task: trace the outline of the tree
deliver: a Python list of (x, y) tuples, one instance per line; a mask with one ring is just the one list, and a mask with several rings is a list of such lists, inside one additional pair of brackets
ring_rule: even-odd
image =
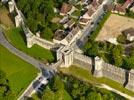
[(50, 40), (53, 38), (53, 31), (57, 30), (56, 29), (56, 27), (59, 28), (56, 26), (60, 26), (59, 25), (55, 26), (53, 24), (52, 28), (55, 28), (55, 29), (51, 29), (51, 22), (52, 19), (55, 15), (53, 8), (54, 8), (54, 1), (52, 0), (18, 0), (16, 1), (19, 8), (20, 10), (21, 8), (22, 13), (23, 13), (26, 19), (27, 24), (30, 30), (34, 33), (36, 33), (38, 31), (42, 32), (40, 33), (45, 33), (44, 35), (40, 35), (44, 38)]
[(124, 44), (126, 40), (126, 36), (125, 36), (122, 34), (117, 37), (117, 41), (120, 43), (123, 43)]
[(55, 96), (54, 92), (48, 87), (46, 87), (45, 91), (43, 93), (42, 100), (55, 100), (54, 96)]
[(30, 16), (29, 18), (28, 16), (27, 23), (28, 25), (31, 30), (31, 31), (35, 33), (38, 29), (37, 30), (38, 25), (36, 21), (37, 20), (35, 20)]
[(117, 2), (122, 4), (125, 3), (126, 0), (117, 0)]
[(122, 55), (123, 55), (123, 51), (124, 51), (122, 46), (120, 45), (116, 45), (118, 46), (114, 46), (114, 48), (112, 50), (112, 56), (114, 65), (119, 66), (121, 66), (123, 62)]
[(93, 43), (91, 48), (87, 49), (87, 54), (90, 56), (94, 57), (98, 55), (98, 48), (99, 50), (97, 43)]
[(72, 99), (68, 92), (64, 89), (59, 89), (59, 90), (55, 92), (55, 100), (72, 100)]
[(10, 98), (14, 98), (14, 96), (11, 90), (10, 91), (9, 83), (7, 82), (10, 82), (6, 79), (6, 75), (1, 69), (0, 71), (0, 100), (9, 100), (9, 98), (12, 99)]
[(64, 84), (58, 75), (55, 77), (54, 86), (53, 84), (53, 89), (56, 91), (60, 89), (64, 89)]
[(124, 64), (123, 64), (126, 69), (134, 69), (134, 56), (132, 56), (124, 58)]
[(52, 30), (48, 27), (46, 27), (43, 32), (43, 34), (42, 34), (44, 38), (48, 40), (52, 40), (53, 36), (53, 34)]
[(100, 93), (94, 92), (90, 92), (89, 94), (88, 92), (87, 99), (88, 100), (103, 100), (103, 99)]

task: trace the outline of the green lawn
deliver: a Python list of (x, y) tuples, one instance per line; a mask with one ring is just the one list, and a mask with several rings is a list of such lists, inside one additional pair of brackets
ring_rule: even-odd
[(96, 84), (101, 83), (109, 85), (109, 86), (118, 90), (129, 95), (134, 96), (134, 92), (132, 92), (125, 88), (120, 84), (116, 82), (106, 78), (97, 78), (93, 77), (93, 75), (88, 71), (84, 69), (73, 65), (74, 66), (72, 66), (68, 68), (60, 68), (60, 71), (66, 74), (71, 75), (80, 79), (84, 81), (86, 81), (92, 84)]
[(18, 57), (11, 53), (6, 49), (2, 46), (0, 44), (0, 69), (4, 71), (6, 73), (7, 77), (9, 80), (9, 84), (11, 88), (11, 89), (16, 96), (17, 97), (25, 90), (30, 83), (37, 75), (37, 74), (39, 71), (30, 64), (29, 64), (26, 62), (22, 60)]
[(55, 53), (52, 52), (39, 46), (35, 45), (31, 48), (27, 48), (26, 43), (25, 36), (23, 32), (20, 28), (13, 28), (5, 32), (7, 34), (5, 34), (7, 39), (9, 39), (7, 40), (13, 44), (11, 45), (13, 45), (20, 50), (33, 57), (40, 60), (45, 63), (49, 62), (53, 62), (55, 59)]

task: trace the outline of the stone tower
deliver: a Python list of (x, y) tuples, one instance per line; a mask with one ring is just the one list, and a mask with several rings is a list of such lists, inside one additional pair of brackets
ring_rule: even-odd
[(133, 91), (134, 93), (134, 70), (132, 70), (134, 69), (130, 70), (128, 80), (128, 85), (127, 83), (126, 88)]
[(103, 60), (97, 56), (96, 58), (95, 56), (95, 60), (94, 71), (94, 76), (97, 77), (102, 77), (103, 76), (102, 67)]
[(16, 27), (20, 27), (21, 25), (22, 20), (20, 15), (16, 15), (18, 16), (15, 16), (15, 23)]
[(62, 59), (64, 63), (63, 62), (62, 67), (70, 67), (68, 66), (72, 65), (73, 61), (73, 50), (68, 46), (63, 46), (65, 47), (61, 47), (58, 51), (57, 49), (57, 60)]
[(9, 8), (9, 12), (12, 13), (14, 12), (15, 8), (15, 6), (13, 2), (11, 1), (8, 2)]
[(27, 46), (27, 48), (31, 48), (33, 45), (34, 44), (33, 41), (34, 36), (31, 34), (26, 34)]

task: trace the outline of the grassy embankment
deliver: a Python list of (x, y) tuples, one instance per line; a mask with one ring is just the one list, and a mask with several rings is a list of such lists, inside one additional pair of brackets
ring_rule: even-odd
[[(23, 91), (24, 91), (31, 82), (37, 75), (38, 71), (39, 73), (38, 69), (34, 68), (35, 67), (30, 64), (24, 61), (18, 57), (11, 53), (1, 45), (0, 46), (0, 69), (4, 71), (5, 72), (7, 77), (9, 81), (9, 86), (10, 84), (11, 89), (17, 98)], [(13, 100), (13, 98), (11, 99)]]
[(55, 53), (50, 51), (50, 50), (45, 49), (39, 46), (35, 45), (31, 48), (28, 49), (26, 45), (26, 43), (25, 36), (23, 32), (20, 28), (16, 28), (15, 29), (14, 24), (13, 20), (12, 20), (8, 10), (5, 6), (1, 6), (0, 9), (0, 23), (4, 28), (6, 34), (5, 35), (9, 42), (17, 48), (29, 55), (39, 60), (40, 60), (45, 63), (49, 62), (53, 62), (55, 59)]
[(18, 28), (13, 28), (11, 29), (6, 31), (5, 33), (6, 33), (5, 35), (9, 42), (13, 45), (20, 50), (33, 57), (39, 60), (40, 60), (45, 63), (49, 62), (49, 63), (54, 61), (55, 59), (55, 53), (54, 53), (49, 50), (43, 48), (37, 45), (33, 45), (31, 48), (27, 48), (25, 37), (23, 32), (22, 29)]
[(125, 88), (120, 84), (114, 81), (103, 77), (104, 78), (96, 78), (88, 71), (84, 69), (73, 65), (74, 66), (72, 66), (68, 68), (60, 68), (60, 71), (64, 73), (64, 74), (71, 75), (75, 77), (80, 79), (81, 80), (88, 82), (92, 84), (105, 84), (109, 86), (122, 92), (131, 96), (134, 96), (134, 92), (132, 92)]

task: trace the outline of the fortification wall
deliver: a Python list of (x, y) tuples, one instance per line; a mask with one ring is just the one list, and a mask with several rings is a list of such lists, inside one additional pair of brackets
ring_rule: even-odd
[(34, 35), (34, 37), (32, 41), (33, 41), (33, 43), (38, 45), (44, 48), (49, 49), (54, 48), (54, 46), (55, 44), (51, 42), (44, 39), (38, 37)]
[(117, 67), (110, 64), (104, 62), (102, 65), (102, 68), (103, 76), (110, 79), (115, 81), (123, 85), (126, 81), (126, 74), (127, 70), (120, 68)]
[(134, 92), (134, 69), (132, 69), (131, 71), (130, 69), (128, 80), (128, 85), (127, 83), (126, 88)]
[(92, 69), (92, 59), (91, 58), (81, 54), (75, 52), (74, 54), (73, 63), (73, 64), (81, 67), (85, 69), (88, 69), (90, 72)]

